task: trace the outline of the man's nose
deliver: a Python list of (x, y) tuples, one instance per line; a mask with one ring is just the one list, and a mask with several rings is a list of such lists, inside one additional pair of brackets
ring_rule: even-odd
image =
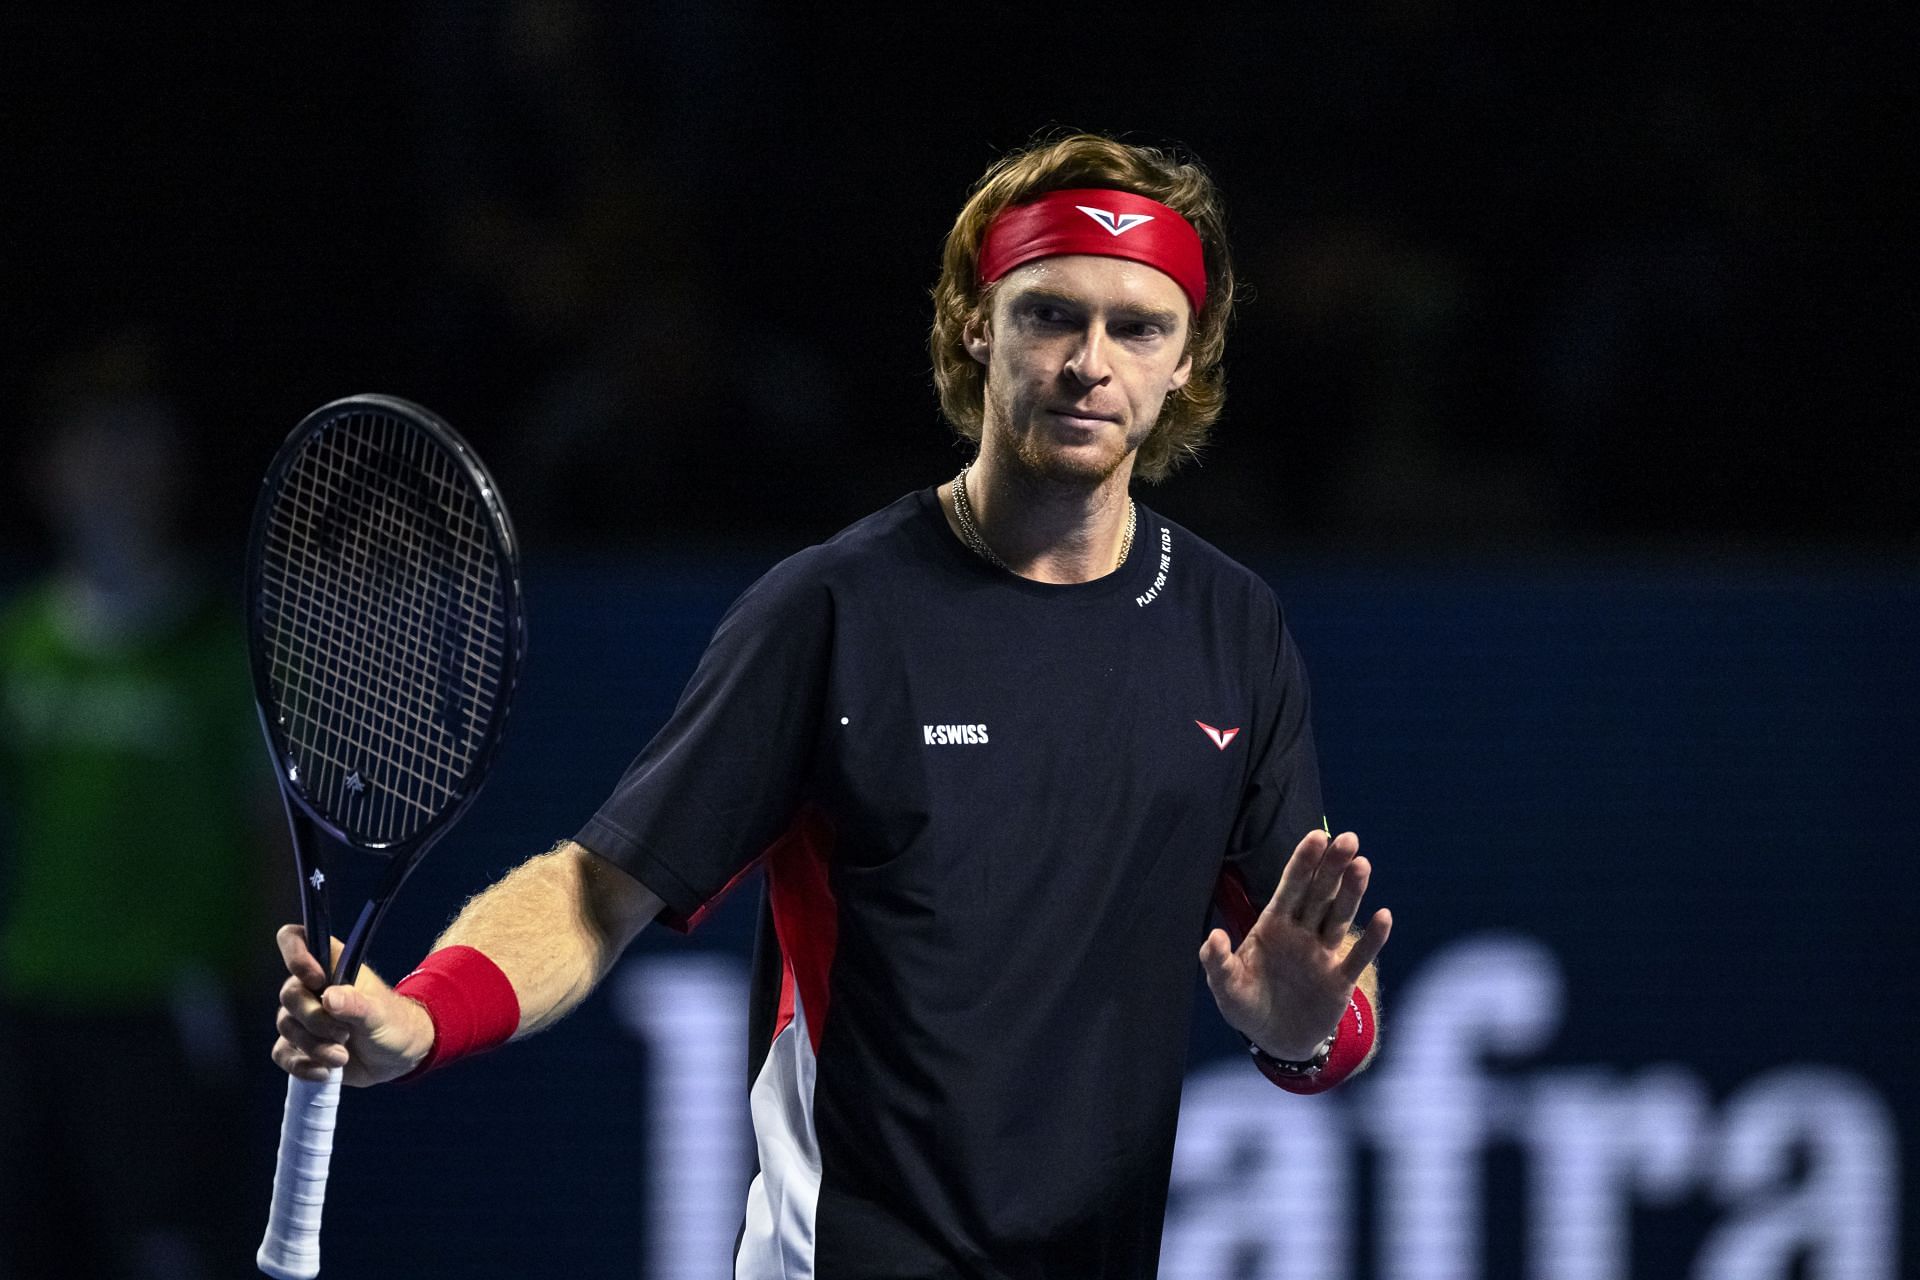
[(1098, 325), (1089, 325), (1066, 363), (1066, 370), (1084, 386), (1093, 386), (1105, 382), (1111, 375), (1108, 344), (1103, 331)]

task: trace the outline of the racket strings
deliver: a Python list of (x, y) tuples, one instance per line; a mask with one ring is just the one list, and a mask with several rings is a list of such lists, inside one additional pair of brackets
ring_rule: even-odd
[[(379, 706), (362, 699), (340, 708), (347, 724), (346, 737), (357, 758), (365, 759), (381, 744), (390, 750), (381, 760), (393, 776), (376, 777), (377, 801), (390, 807), (397, 800), (430, 814), (436, 786), (451, 786), (451, 757), (436, 760), (419, 745), (434, 726), (420, 717), (426, 663), (433, 655), (424, 647), (434, 622), (433, 601), (423, 598), (421, 552), (443, 550), (422, 539), (432, 535), (402, 520), (407, 510), (391, 491), (395, 478), (336, 448), (329, 462), (353, 468), (322, 530), (322, 552), (331, 551), (358, 617), (333, 616), (336, 625), (373, 624), (367, 638), (387, 643), (367, 646), (352, 654), (356, 687), (386, 699), (386, 708), (412, 722), (391, 727), (370, 711)], [(396, 562), (400, 552), (414, 563)]]
[[(406, 623), (422, 636), (445, 605), (444, 599), (422, 599), (417, 587), (421, 576), (417, 570), (401, 575), (396, 582), (388, 572), (387, 582), (374, 584), (385, 588), (389, 594), (381, 595), (368, 587), (369, 574), (357, 574), (347, 578), (348, 589), (361, 609), (370, 610), (391, 606), (410, 613)], [(417, 672), (418, 663), (398, 668), (399, 675), (390, 674), (384, 662), (361, 675), (385, 685), (390, 696), (417, 697), (416, 691), (395, 689), (395, 680)], [(484, 668), (476, 671), (470, 644), (465, 666), (468, 681), (479, 695), (492, 693), (481, 685), (492, 682), (495, 670)], [(480, 630), (469, 628), (469, 637), (480, 637), (481, 656), (497, 665), (501, 652), (501, 643)], [(416, 536), (414, 532), (396, 527), (382, 531), (390, 536)], [(318, 618), (323, 625), (338, 625), (338, 613), (329, 613)], [(470, 616), (474, 603), (472, 596), (473, 582), (468, 581), (465, 604)], [(309, 564), (317, 563), (308, 539), (301, 548)], [(472, 566), (463, 564), (463, 577), (473, 578), (479, 576)], [(295, 608), (307, 603), (303, 600), (295, 600)]]
[(487, 517), (461, 465), (428, 435), (404, 421), (366, 412), (350, 414), (314, 434), (286, 472), (268, 521), (262, 580), (263, 629), (274, 655), (270, 679), (283, 728), (309, 796), (366, 839), (379, 844), (403, 839), (429, 822), (457, 792), (488, 738), (509, 647), (502, 569)]
[[(372, 756), (388, 768), (372, 770), (374, 811), (360, 813), (360, 825), (374, 832), (392, 829), (396, 801), (417, 808), (445, 778), (423, 770), (418, 741), (429, 727), (414, 712), (408, 724), (408, 705), (417, 700), (416, 660), (403, 640), (424, 634), (423, 618), (395, 619), (395, 608), (420, 612), (419, 603), (390, 579), (382, 591), (367, 587), (365, 558), (341, 541), (340, 515), (315, 495), (314, 474), (290, 477), (302, 522), (294, 527), (307, 592), (289, 595), (296, 627), (284, 635), (296, 644), (289, 676), (300, 673), (302, 662), (310, 669), (293, 687), (287, 702), (290, 741), (306, 746), (309, 793), (344, 812), (338, 801), (367, 798), (368, 782), (360, 767)], [(324, 501), (352, 504), (354, 490), (331, 484)], [(378, 653), (372, 644), (355, 645), (353, 628), (366, 629), (365, 639), (381, 640)], [(399, 714), (384, 718), (370, 712), (382, 707)], [(339, 576), (324, 574), (330, 565)]]
[[(391, 749), (386, 762), (399, 776), (374, 780), (385, 784), (380, 800), (403, 802), (423, 813), (432, 809), (433, 793), (457, 780), (453, 762), (443, 758), (449, 745), (440, 734), (442, 760), (435, 762), (416, 739), (435, 737), (425, 698), (435, 674), (430, 663), (433, 653), (421, 643), (434, 635), (428, 623), (442, 594), (421, 571), (422, 551), (445, 551), (426, 539), (431, 537), (404, 494), (381, 493), (380, 472), (339, 450), (336, 439), (331, 464), (361, 463), (337, 499), (346, 498), (344, 516), (338, 504), (331, 511), (330, 541), (339, 542), (342, 524), (365, 535), (367, 521), (374, 520), (376, 540), (368, 546), (321, 546), (346, 574), (347, 600), (359, 613), (359, 618), (345, 618), (339, 595), (326, 602), (321, 621), (337, 635), (341, 623), (372, 624), (371, 637), (385, 642), (348, 655), (347, 672), (407, 715), (397, 728), (368, 715), (364, 697), (353, 709), (362, 713), (345, 733), (356, 761), (368, 760), (370, 747), (380, 745)], [(353, 775), (337, 755), (321, 749), (322, 764), (340, 778), (318, 780), (321, 787)], [(309, 569), (329, 556), (316, 561), (311, 531), (304, 545)], [(365, 498), (368, 489), (384, 500), (369, 508)], [(338, 734), (340, 725), (320, 724)], [(327, 656), (340, 658), (336, 645)]]
[[(413, 641), (395, 670), (406, 686), (388, 694), (412, 714), (415, 733), (430, 731), (435, 720), (441, 723), (461, 756), (473, 743), (458, 743), (461, 725), (445, 714), (425, 719), (438, 701), (443, 714), (448, 705), (449, 634), (472, 635), (472, 627), (455, 628), (443, 566), (451, 553), (445, 531), (422, 512), (416, 494), (391, 492), (397, 478), (377, 473), (382, 502), (371, 508), (349, 512), (354, 520), (378, 520), (377, 537), (368, 547), (372, 559), (386, 563), (363, 565), (354, 582), (385, 588), (372, 604), (390, 604), (411, 617), (384, 617), (386, 634)], [(414, 469), (403, 476), (419, 475), (423, 462), (446, 460), (417, 432), (407, 442), (414, 456), (404, 459)], [(467, 497), (463, 487), (444, 486), (439, 510), (444, 516), (453, 510), (443, 499)], [(469, 541), (479, 536), (479, 525), (469, 520), (465, 531)], [(394, 563), (394, 550), (404, 553), (404, 563)], [(471, 577), (471, 557), (460, 566)], [(478, 731), (485, 722), (469, 722), (469, 729)], [(360, 606), (369, 607), (363, 591)]]
[[(364, 608), (369, 598), (412, 614), (404, 622), (416, 639), (437, 638), (437, 646), (416, 649), (396, 670), (403, 679), (423, 676), (429, 661), (438, 661), (442, 679), (436, 687), (444, 708), (450, 688), (445, 679), (448, 674), (448, 634), (456, 623), (442, 565), (452, 556), (469, 550), (466, 540), (450, 544), (443, 531), (422, 514), (417, 503), (389, 501), (377, 507), (353, 512), (354, 518), (381, 520), (380, 539), (367, 545), (371, 555), (384, 561), (377, 575), (364, 568), (353, 580)], [(416, 679), (413, 686), (398, 692), (402, 704), (414, 710), (430, 693)], [(443, 499), (458, 500), (468, 497), (463, 488), (444, 486)], [(394, 565), (389, 554), (397, 547), (408, 552), (408, 564)], [(461, 732), (457, 721), (441, 716), (451, 735)], [(469, 539), (482, 537), (478, 526), (470, 522), (466, 531)], [(471, 577), (474, 568), (463, 560), (458, 576)], [(474, 606), (469, 594), (461, 603), (470, 620)], [(443, 500), (438, 514), (454, 515), (452, 505)], [(389, 487), (413, 477), (381, 478)], [(417, 450), (426, 447), (423, 436), (411, 441)], [(475, 634), (470, 624), (460, 629), (462, 636)], [(369, 583), (387, 593), (366, 589)], [(439, 461), (437, 450), (428, 455)], [(376, 667), (376, 677), (386, 674)], [(443, 628), (437, 635), (430, 628)], [(408, 459), (417, 465), (422, 459)]]

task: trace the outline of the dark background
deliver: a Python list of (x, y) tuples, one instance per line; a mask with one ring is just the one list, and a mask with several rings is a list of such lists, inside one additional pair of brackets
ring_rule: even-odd
[[(663, 713), (720, 607), (761, 568), (964, 460), (938, 415), (923, 342), (940, 237), (985, 164), (1046, 127), (1089, 127), (1193, 152), (1223, 185), (1245, 295), (1229, 353), (1230, 406), (1206, 462), (1145, 497), (1272, 578), (1312, 665), (1330, 795), (1375, 850), (1402, 975), (1451, 939), (1498, 928), (1542, 938), (1566, 967), (1571, 1012), (1549, 1064), (1684, 1062), (1718, 1098), (1781, 1064), (1819, 1060), (1854, 1070), (1895, 1109), (1903, 1152), (1914, 1152), (1915, 641), (1920, 640), (1909, 218), (1896, 205), (1912, 133), (1912, 27), (1895, 6), (1689, 14), (1625, 8), (1485, 18), (1436, 2), (1179, 8), (979, 6), (845, 18), (746, 0), (685, 7), (521, 1), (403, 6), (74, 7), (1, 19), (0, 468), (0, 576), (39, 570), (53, 548), (23, 489), (39, 431), (63, 391), (105, 376), (141, 378), (178, 406), (200, 461), (189, 533), (233, 573), (258, 474), (292, 423), (327, 398), (378, 389), (429, 403), (470, 436), (503, 482), (529, 549), (534, 650), (518, 732), (468, 834), (425, 867), (375, 959), (403, 969), (465, 892), (575, 826)], [(642, 1119), (565, 1080), (647, 1069), (598, 1001), (572, 1027), (402, 1098), (356, 1097), (328, 1246), (345, 1274), (626, 1274), (638, 1248)], [(1696, 1202), (1637, 1222), (1636, 1275), (1679, 1275), (1719, 1209)], [(1517, 1274), (1518, 1218), (1498, 1222), (1488, 1275)], [(738, 950), (744, 929), (725, 916), (701, 946)], [(474, 1108), (501, 1112), (499, 1146), (474, 1133)], [(1195, 1061), (1230, 1052), (1203, 1016)]]
[[(1908, 427), (1912, 310), (1896, 163), (1910, 148), (1912, 30), (1895, 6), (1702, 14), (1632, 9), (1482, 18), (1433, 1), (1165, 10), (993, 7), (836, 20), (806, 9), (736, 0), (686, 7), (501, 0), (486, 5), (79, 7), (5, 19), (6, 200), (0, 294), (11, 317), (0, 375), (5, 464), (18, 464), (56, 365), (116, 331), (145, 333), (210, 462), (198, 533), (231, 546), (250, 474), (293, 421), (325, 398), (379, 388), (436, 406), (511, 479), (519, 521), (539, 544), (816, 538), (959, 463), (932, 396), (923, 340), (940, 239), (971, 183), (994, 156), (1046, 127), (1092, 127), (1193, 152), (1224, 186), (1246, 296), (1229, 358), (1231, 405), (1211, 461), (1153, 496), (1166, 511), (1220, 538), (1330, 545), (1913, 545), (1916, 447)], [(12, 539), (34, 530), (17, 505), (0, 518)]]

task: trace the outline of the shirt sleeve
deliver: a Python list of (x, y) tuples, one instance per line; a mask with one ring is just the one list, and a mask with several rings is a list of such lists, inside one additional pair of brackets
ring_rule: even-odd
[(1216, 900), (1232, 931), (1242, 935), (1274, 892), (1285, 863), (1304, 834), (1325, 824), (1317, 756), (1311, 724), (1309, 685), (1303, 662), (1276, 603), (1271, 605), (1270, 639), (1261, 646), (1270, 663), (1258, 701), (1260, 735), (1239, 812), (1231, 834)]
[(725, 614), (669, 721), (628, 768), (611, 795), (574, 839), (586, 848), (620, 865), (667, 905), (659, 921), (682, 932), (690, 929), (747, 873), (792, 820), (813, 767), (832, 638), (833, 614), (829, 589), (810, 569), (804, 552), (772, 570), (744, 594)]

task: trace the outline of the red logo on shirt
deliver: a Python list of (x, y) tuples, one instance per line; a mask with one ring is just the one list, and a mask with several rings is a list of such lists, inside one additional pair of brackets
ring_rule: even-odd
[(1222, 730), (1197, 720), (1195, 722), (1220, 750), (1225, 750), (1241, 730), (1237, 727)]

